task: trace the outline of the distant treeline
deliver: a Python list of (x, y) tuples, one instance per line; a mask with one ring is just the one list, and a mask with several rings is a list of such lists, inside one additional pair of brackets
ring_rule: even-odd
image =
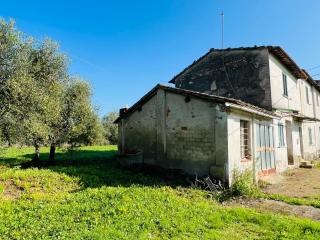
[(59, 49), (58, 44), (49, 39), (39, 41), (24, 34), (16, 29), (13, 21), (0, 20), (0, 145), (9, 146), (16, 144), (35, 146), (35, 160), (39, 160), (39, 153), (41, 145), (47, 145), (51, 147), (50, 160), (54, 160), (56, 146), (65, 145), (72, 146), (102, 144), (115, 144), (117, 140), (117, 129), (112, 122), (117, 117), (117, 113), (110, 113), (101, 120), (91, 100), (92, 92), (90, 84), (86, 81), (70, 75), (68, 71), (68, 58)]

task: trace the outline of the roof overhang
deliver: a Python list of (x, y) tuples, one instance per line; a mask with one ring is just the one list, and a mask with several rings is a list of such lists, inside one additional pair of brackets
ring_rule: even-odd
[(277, 115), (273, 113), (271, 114), (263, 112), (253, 109), (244, 106), (240, 106), (236, 104), (228, 103), (229, 102), (225, 103), (225, 106), (230, 108), (243, 111), (256, 115), (267, 118), (274, 119), (280, 119), (280, 116)]
[(226, 106), (251, 113), (262, 116), (270, 118), (277, 118), (278, 116), (272, 112), (269, 111), (250, 104), (236, 99), (218, 96), (212, 95), (207, 94), (183, 89), (170, 87), (158, 84), (131, 107), (125, 110), (122, 116), (119, 116), (113, 123), (119, 123), (121, 119), (124, 119), (131, 115), (133, 112), (142, 107), (142, 105), (150, 99), (156, 94), (159, 89), (169, 92), (179, 94), (185, 96), (193, 97), (207, 101), (225, 105)]
[(307, 79), (307, 75), (305, 73), (295, 62), (286, 52), (285, 50), (278, 46), (269, 46), (267, 47), (269, 51), (269, 52), (275, 56), (284, 66), (286, 66), (289, 71), (298, 79)]

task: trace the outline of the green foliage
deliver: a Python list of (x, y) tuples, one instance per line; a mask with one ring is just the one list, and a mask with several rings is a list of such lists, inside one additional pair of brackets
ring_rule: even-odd
[[(6, 168), (0, 168), (0, 182), (6, 188), (5, 192), (0, 193), (0, 233), (1, 239), (320, 239), (320, 223), (309, 220), (282, 216), (277, 214), (261, 213), (245, 208), (225, 207), (213, 201), (205, 191), (173, 186), (169, 186), (161, 179), (139, 173), (131, 172), (117, 168), (115, 161), (112, 157), (117, 149), (113, 146), (95, 147), (83, 147), (70, 153), (58, 148), (57, 157), (57, 165), (44, 169), (28, 169), (10, 168), (11, 163), (25, 162), (32, 153), (32, 148), (8, 148), (0, 160), (6, 164)], [(42, 154), (48, 154), (48, 148), (45, 148)]]
[(117, 124), (114, 124), (114, 122), (118, 117), (119, 116), (117, 112), (110, 112), (105, 116), (103, 117), (102, 122), (104, 129), (105, 138), (109, 144), (118, 144), (118, 128)]
[(262, 193), (258, 196), (261, 198), (269, 199), (286, 202), (287, 203), (293, 205), (303, 205), (312, 206), (318, 208), (320, 208), (320, 194), (319, 196), (315, 196), (308, 198), (302, 198), (292, 197), (284, 195), (278, 194), (268, 194)]
[(91, 89), (87, 82), (78, 80), (73, 80), (68, 73), (68, 59), (59, 49), (58, 44), (48, 39), (39, 42), (27, 37), (16, 29), (13, 21), (8, 22), (0, 20), (0, 131), (0, 137), (1, 141), (9, 145), (17, 143), (39, 146), (40, 144), (57, 145), (61, 145), (67, 143), (74, 145), (92, 144), (102, 142), (103, 137), (101, 124), (91, 101)]
[(91, 103), (91, 88), (89, 84), (85, 81), (77, 79), (73, 79), (68, 85), (66, 89), (64, 98), (63, 117), (62, 127), (64, 135), (64, 142), (68, 142), (72, 145), (91, 145), (102, 142), (103, 136), (102, 126), (97, 114)]
[(21, 132), (24, 128), (22, 124), (21, 124), (30, 111), (33, 106), (29, 103), (34, 101), (36, 85), (34, 80), (30, 77), (29, 72), (30, 60), (29, 58), (32, 46), (32, 41), (26, 38), (23, 38), (21, 33), (15, 29), (13, 20), (8, 23), (1, 19), (0, 20), (0, 101), (0, 131), (1, 139), (9, 144), (9, 145), (21, 139)]
[(255, 183), (253, 181), (253, 176), (251, 171), (247, 170), (243, 172), (240, 172), (236, 170), (233, 175), (233, 181), (232, 185), (230, 189), (230, 192), (232, 196), (249, 196), (247, 197), (254, 196), (258, 194), (259, 194), (259, 189)]
[(315, 160), (310, 163), (314, 164), (314, 167), (320, 169), (320, 161), (319, 160)]

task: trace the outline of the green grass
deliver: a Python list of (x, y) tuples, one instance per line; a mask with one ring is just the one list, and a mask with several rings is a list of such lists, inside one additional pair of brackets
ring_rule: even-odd
[[(320, 224), (310, 220), (284, 216), (270, 213), (260, 213), (245, 208), (225, 207), (218, 203), (208, 192), (179, 186), (178, 181), (165, 181), (159, 177), (155, 177), (141, 173), (128, 171), (118, 168), (113, 156), (116, 149), (112, 146), (106, 147), (85, 147), (71, 153), (58, 150), (57, 165), (44, 168), (21, 169), (19, 165), (32, 157), (33, 148), (12, 148), (2, 151), (0, 163), (0, 239), (320, 239)], [(48, 148), (43, 148), (41, 157), (45, 159), (48, 155)]]
[(304, 198), (291, 197), (289, 196), (278, 194), (265, 194), (263, 193), (258, 196), (261, 198), (270, 199), (280, 201), (293, 205), (303, 205), (312, 206), (318, 208), (320, 208), (320, 196)]

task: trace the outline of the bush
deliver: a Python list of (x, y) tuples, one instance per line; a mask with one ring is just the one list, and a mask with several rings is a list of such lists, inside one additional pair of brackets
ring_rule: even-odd
[(259, 193), (259, 189), (253, 180), (253, 175), (251, 171), (247, 170), (244, 172), (240, 172), (237, 170), (235, 170), (233, 176), (233, 181), (232, 185), (230, 189), (231, 195), (236, 196), (254, 196), (258, 194)]

